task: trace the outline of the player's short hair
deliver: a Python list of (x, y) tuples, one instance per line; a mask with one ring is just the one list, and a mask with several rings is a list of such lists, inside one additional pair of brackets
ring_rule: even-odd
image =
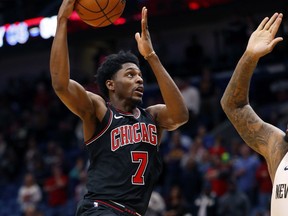
[(109, 98), (109, 93), (108, 89), (105, 84), (107, 80), (112, 79), (113, 75), (122, 68), (122, 65), (126, 63), (133, 63), (140, 67), (138, 57), (135, 55), (130, 51), (125, 51), (121, 50), (116, 54), (112, 54), (107, 56), (98, 69), (95, 77), (100, 91), (103, 95), (104, 97)]

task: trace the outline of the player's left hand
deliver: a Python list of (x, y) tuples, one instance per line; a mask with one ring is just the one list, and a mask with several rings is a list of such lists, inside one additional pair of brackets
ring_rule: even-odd
[(138, 31), (135, 35), (135, 38), (137, 42), (139, 51), (142, 56), (145, 57), (147, 56), (154, 51), (153, 48), (148, 27), (147, 10), (147, 8), (143, 6), (142, 10), (141, 29), (142, 29), (141, 36), (139, 32)]

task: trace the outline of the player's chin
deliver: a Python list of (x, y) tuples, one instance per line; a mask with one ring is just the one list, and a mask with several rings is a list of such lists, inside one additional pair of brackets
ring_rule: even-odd
[(142, 104), (143, 100), (142, 101), (142, 97), (133, 97), (133, 103), (134, 101), (135, 105), (139, 105)]

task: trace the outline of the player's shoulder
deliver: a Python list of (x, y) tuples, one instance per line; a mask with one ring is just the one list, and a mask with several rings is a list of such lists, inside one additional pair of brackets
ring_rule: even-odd
[(86, 91), (89, 98), (94, 102), (96, 102), (104, 104), (106, 103), (104, 98), (100, 95), (90, 91)]
[(144, 110), (154, 117), (155, 118), (158, 114), (165, 106), (164, 104), (154, 104), (156, 105), (152, 105), (144, 109)]
[[(265, 124), (268, 129), (266, 129), (266, 132), (267, 136), (265, 142), (267, 143), (267, 147), (263, 153), (262, 155), (265, 157), (272, 171), (272, 172), (276, 171), (277, 168), (281, 161), (288, 151), (288, 146), (285, 132), (278, 128), (269, 124)], [(270, 174), (274, 177), (274, 172)]]

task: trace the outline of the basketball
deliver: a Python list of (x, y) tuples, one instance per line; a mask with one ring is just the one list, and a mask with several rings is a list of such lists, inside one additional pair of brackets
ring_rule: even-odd
[(107, 26), (115, 22), (122, 14), (124, 10), (126, 4), (126, 0), (77, 0), (74, 8), (77, 13), (82, 21), (94, 27), (102, 27)]

